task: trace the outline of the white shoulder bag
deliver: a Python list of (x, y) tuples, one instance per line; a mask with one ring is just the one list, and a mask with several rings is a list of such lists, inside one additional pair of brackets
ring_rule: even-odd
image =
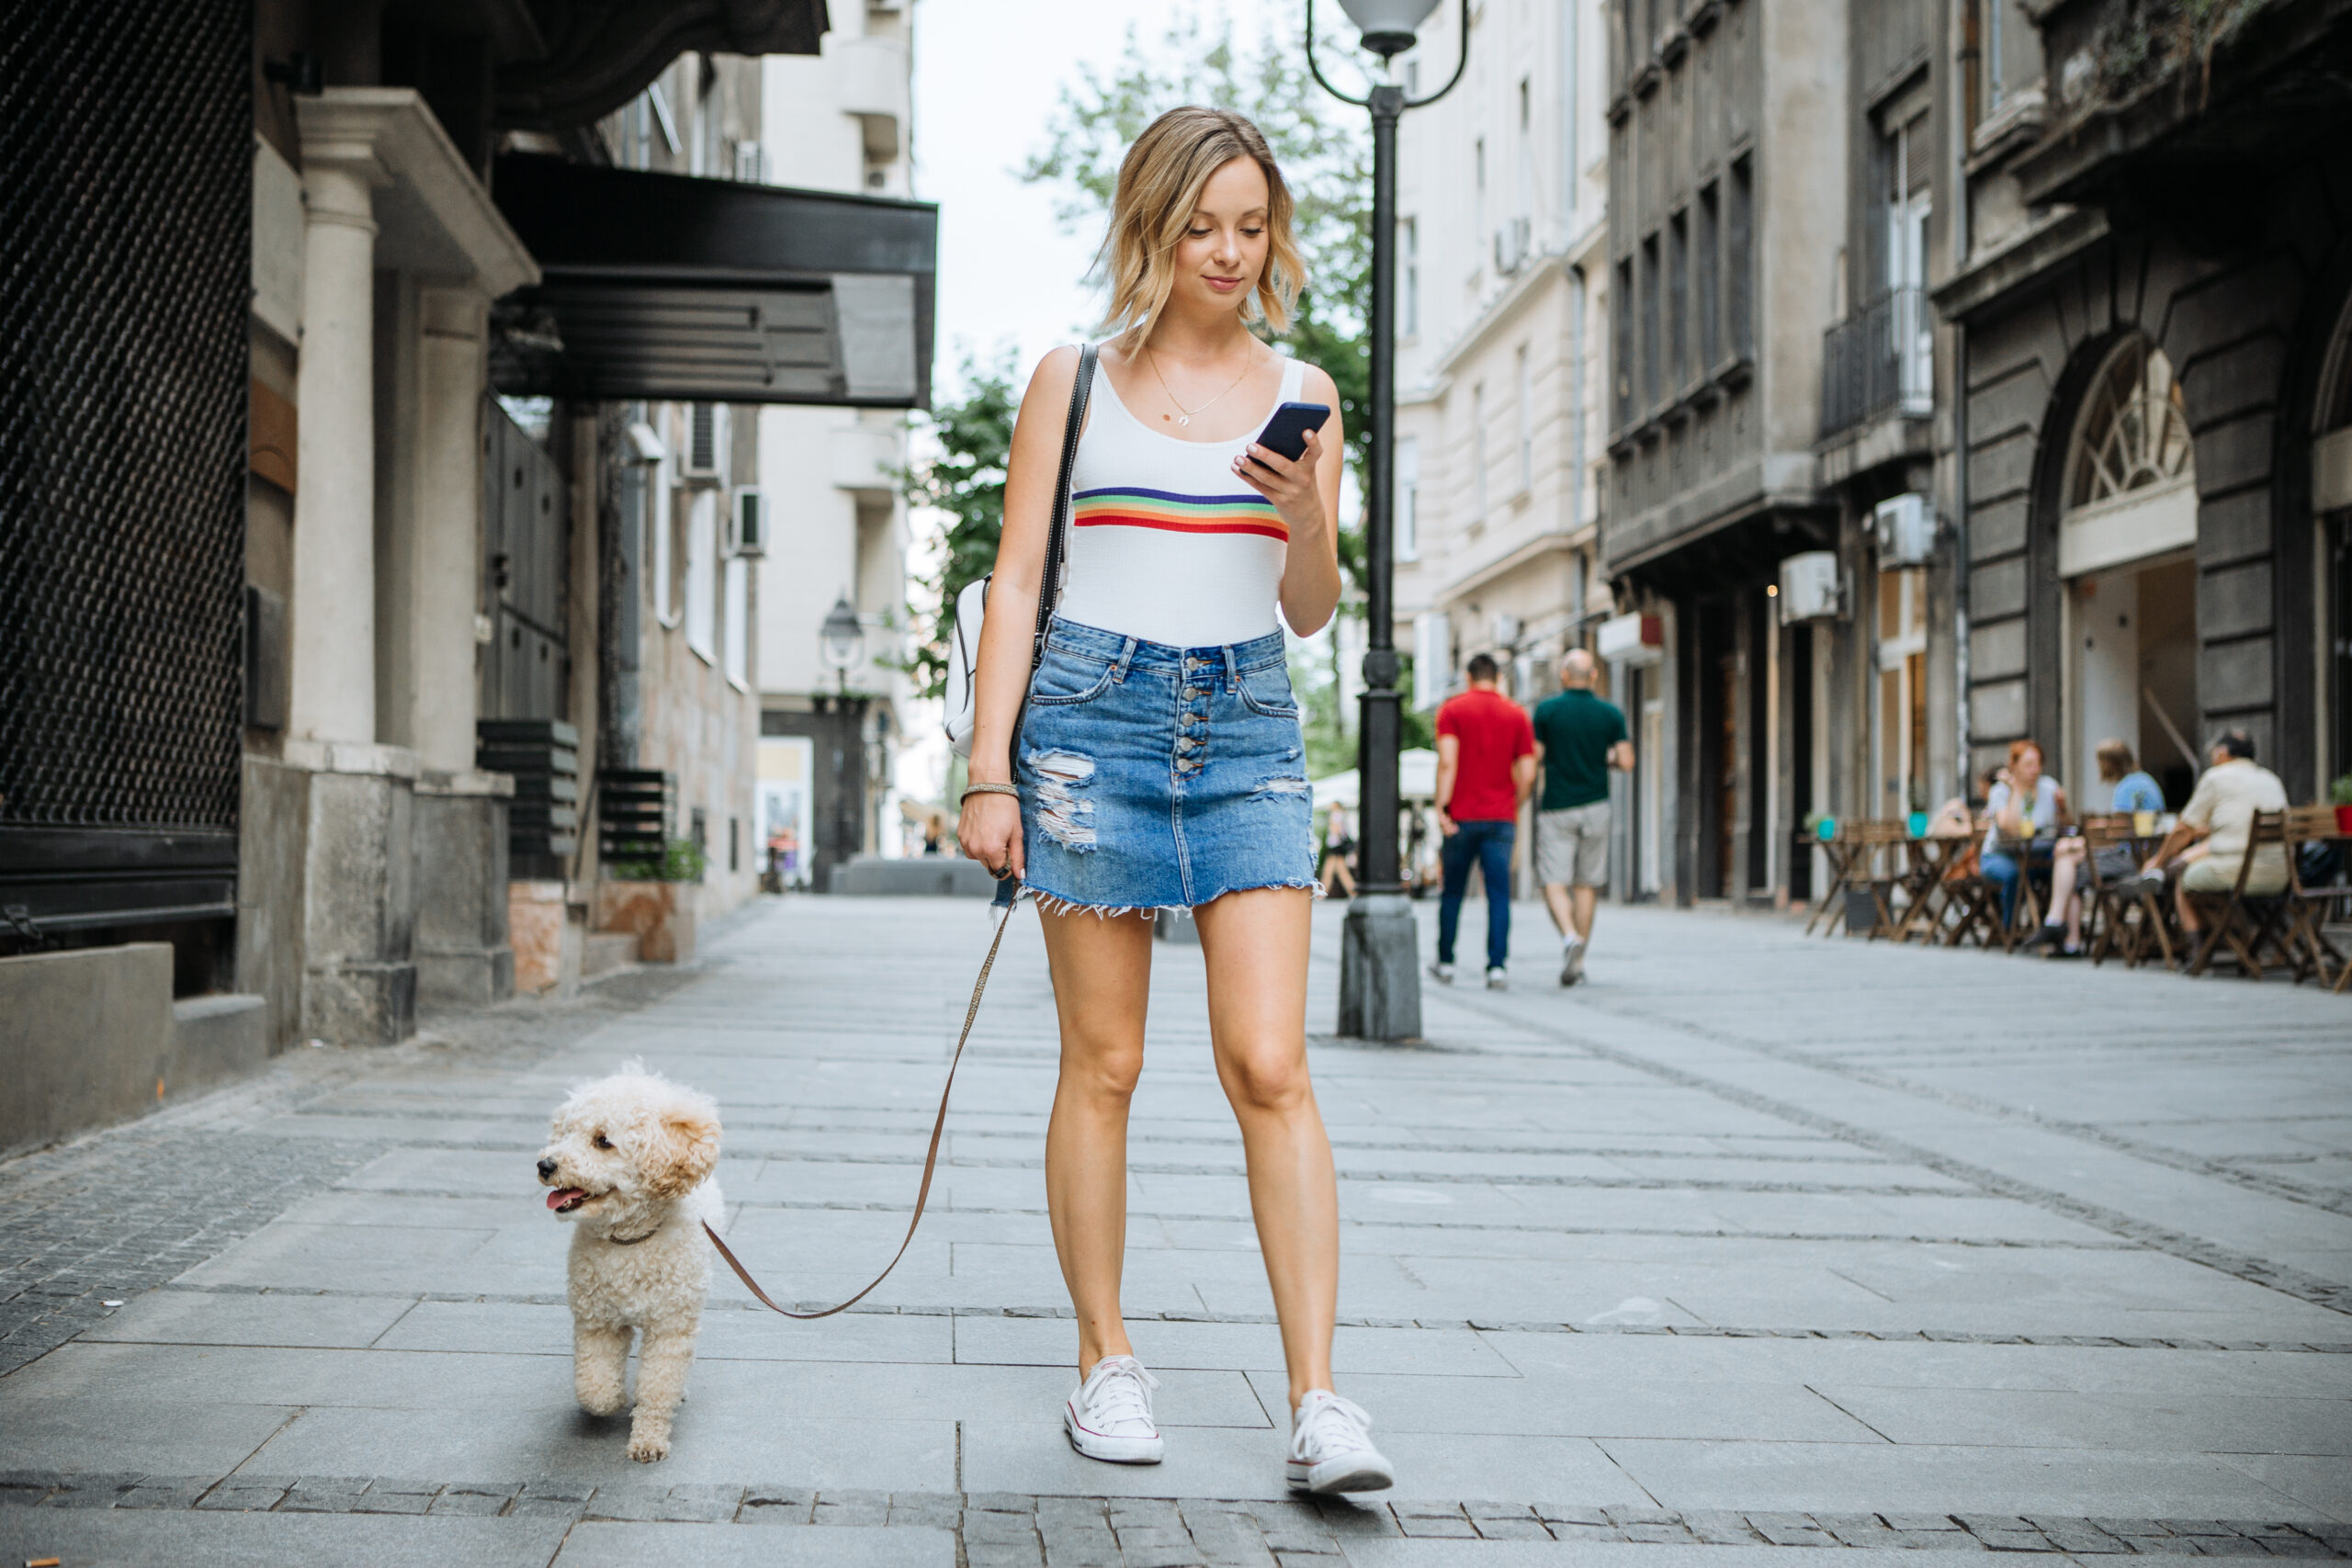
[[(1042, 659), (1050, 621), (1060, 594), (1066, 559), (1072, 472), (1096, 365), (1097, 350), (1091, 344), (1082, 345), (1067, 421), (1039, 596), (1030, 669), (1032, 678)], [(966, 585), (956, 597), (945, 681), (944, 726), (956, 755), (969, 757), (976, 720), (976, 673), (990, 574)]]

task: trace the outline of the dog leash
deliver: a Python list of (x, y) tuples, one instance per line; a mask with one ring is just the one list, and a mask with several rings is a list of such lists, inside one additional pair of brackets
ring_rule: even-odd
[(981, 998), (1011, 919), (1019, 902), (1017, 895), (1005, 907), (988, 953), (979, 970), (951, 1061), (932, 1134), (913, 1213), (905, 1235), (888, 1265), (865, 1287), (845, 1301), (819, 1312), (796, 1312), (781, 1307), (769, 1296), (707, 1221), (702, 1225), (712, 1245), (745, 1287), (767, 1308), (786, 1317), (805, 1320), (823, 1318), (843, 1312), (877, 1288), (903, 1258), (922, 1220), (933, 1178), (956, 1071), (976, 1020)]

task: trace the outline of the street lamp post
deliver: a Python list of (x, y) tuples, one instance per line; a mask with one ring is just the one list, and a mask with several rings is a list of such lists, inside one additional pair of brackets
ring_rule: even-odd
[(820, 626), (820, 650), (822, 660), (835, 671), (840, 694), (846, 696), (846, 677), (848, 670), (859, 662), (864, 651), (865, 633), (856, 611), (844, 595), (839, 598)]
[[(1370, 322), (1369, 462), (1364, 492), (1367, 637), (1359, 733), (1360, 836), (1358, 889), (1345, 918), (1339, 1027), (1341, 1035), (1377, 1040), (1409, 1040), (1421, 1034), (1418, 931), (1401, 870), (1397, 827), (1399, 814), (1400, 665), (1394, 645), (1394, 466), (1396, 130), (1402, 112), (1440, 99), (1460, 81), (1466, 60), (1471, 0), (1461, 0), (1461, 46), (1454, 73), (1436, 93), (1408, 101), (1401, 85), (1383, 81), (1360, 98), (1341, 92), (1324, 76), (1316, 62), (1313, 0), (1306, 7), (1306, 59), (1316, 80), (1337, 98), (1370, 110), (1374, 132), (1373, 280)], [(1408, 47), (1439, 0), (1340, 0), (1367, 49), (1387, 62)]]

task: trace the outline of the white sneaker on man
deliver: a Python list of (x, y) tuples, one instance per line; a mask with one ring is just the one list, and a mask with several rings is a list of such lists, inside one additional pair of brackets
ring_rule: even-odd
[(1073, 1448), (1087, 1457), (1113, 1463), (1148, 1464), (1162, 1462), (1165, 1446), (1153, 1416), (1150, 1394), (1159, 1382), (1133, 1355), (1113, 1355), (1101, 1358), (1065, 1404), (1065, 1430)]
[(1359, 1406), (1327, 1390), (1310, 1390), (1302, 1397), (1294, 1417), (1294, 1427), (1286, 1460), (1286, 1478), (1289, 1487), (1317, 1495), (1387, 1489), (1394, 1483), (1393, 1467), (1374, 1447), (1368, 1436), (1369, 1416)]
[(1439, 982), (1449, 986), (1453, 984), (1455, 976), (1454, 967), (1452, 964), (1442, 963), (1432, 963), (1429, 967), (1429, 974)]
[(1508, 988), (1508, 971), (1500, 965), (1491, 965), (1485, 971), (1485, 986), (1491, 990), (1502, 990)]
[(1570, 940), (1564, 944), (1562, 970), (1560, 976), (1560, 984), (1564, 987), (1572, 987), (1582, 980), (1586, 943), (1578, 940)]

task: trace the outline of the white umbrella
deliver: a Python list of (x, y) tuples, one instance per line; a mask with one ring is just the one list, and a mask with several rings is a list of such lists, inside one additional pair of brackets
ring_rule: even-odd
[[(1398, 757), (1400, 798), (1407, 803), (1432, 800), (1434, 796), (1438, 755), (1430, 749), (1416, 748), (1403, 750)], [(1314, 804), (1318, 810), (1335, 803), (1355, 811), (1360, 804), (1360, 781), (1358, 770), (1351, 769), (1313, 782)]]

